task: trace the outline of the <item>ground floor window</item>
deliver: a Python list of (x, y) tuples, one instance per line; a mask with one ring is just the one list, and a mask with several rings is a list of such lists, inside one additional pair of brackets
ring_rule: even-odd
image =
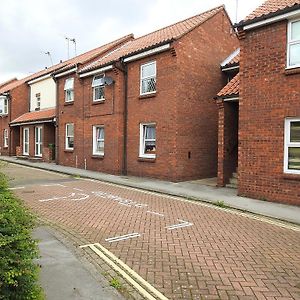
[(289, 173), (300, 174), (300, 117), (298, 118), (287, 118), (285, 121), (285, 147), (284, 168), (284, 172)]
[(8, 146), (8, 129), (4, 129), (3, 134), (3, 145), (6, 149)]
[(104, 155), (104, 126), (96, 125), (97, 126), (93, 126), (93, 155)]
[(68, 150), (73, 150), (74, 148), (74, 125), (73, 123), (69, 123), (67, 124), (66, 125), (66, 132), (65, 149)]
[(23, 155), (29, 155), (29, 128), (23, 128)]
[(156, 156), (156, 124), (154, 123), (149, 123), (145, 124), (140, 124), (140, 148), (139, 155), (140, 157), (151, 158), (155, 158)]
[(42, 128), (41, 126), (37, 126), (36, 128), (35, 126), (35, 156), (37, 156), (41, 157), (42, 155)]

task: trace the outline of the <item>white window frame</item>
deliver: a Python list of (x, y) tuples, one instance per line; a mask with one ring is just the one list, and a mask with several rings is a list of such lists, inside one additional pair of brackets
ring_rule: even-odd
[(8, 98), (5, 96), (1, 96), (0, 99), (0, 101), (3, 101), (3, 111), (4, 112), (0, 113), (0, 115), (8, 115)]
[(8, 134), (8, 129), (4, 129), (3, 132), (3, 146), (4, 148), (8, 148), (9, 137)]
[[(23, 155), (29, 155), (30, 147), (30, 132), (29, 127), (24, 127), (23, 130)], [(26, 142), (25, 139), (25, 131), (28, 131), (28, 141)], [(28, 146), (28, 151), (25, 151), (26, 147), (24, 146), (27, 144)]]
[(40, 157), (42, 157), (42, 144), (43, 146), (42, 139), (42, 126), (37, 126), (34, 128), (35, 134), (35, 156)]
[(39, 108), (40, 110), (41, 104), (41, 93), (37, 93), (35, 94), (36, 100), (36, 108)]
[[(70, 77), (72, 78), (67, 78), (65, 81), (64, 92), (65, 90), (65, 102), (74, 102), (74, 77)], [(68, 99), (68, 92), (70, 92), (71, 98), (72, 99)], [(71, 87), (68, 87), (69, 84), (67, 83), (72, 82)]]
[[(155, 82), (156, 82), (157, 76), (157, 70), (156, 61), (152, 61), (141, 65), (140, 68), (140, 94), (141, 96), (145, 95), (154, 94), (156, 93), (156, 89), (155, 87), (155, 91), (149, 92), (147, 92), (143, 93), (142, 88), (142, 84), (143, 80), (153, 78), (155, 78)], [(153, 64), (155, 65), (155, 72), (154, 76), (150, 76), (142, 77), (142, 72), (143, 68), (149, 65), (150, 65)]]
[(291, 36), (292, 34), (292, 24), (296, 22), (300, 21), (300, 19), (293, 19), (288, 22), (287, 39), (287, 69), (291, 69), (300, 67), (300, 63), (296, 65), (290, 65), (290, 46), (293, 45), (300, 44), (300, 39), (298, 40), (292, 40)]
[[(70, 137), (73, 137), (73, 144), (75, 144), (75, 128), (74, 123), (66, 123), (65, 128), (65, 149), (68, 150), (74, 150), (74, 145), (73, 147), (69, 147), (69, 142), (68, 142)], [(73, 127), (73, 136), (71, 135), (67, 135), (68, 131), (69, 130), (67, 130), (70, 125), (74, 126)]]
[[(144, 127), (147, 126), (154, 126), (156, 130), (156, 123), (140, 123), (140, 140), (139, 153), (139, 157), (144, 158), (156, 158), (156, 153), (154, 154), (145, 154), (145, 140)], [(157, 145), (157, 140), (155, 137), (155, 144)], [(156, 132), (155, 130), (155, 134)], [(157, 148), (157, 146), (155, 147)]]
[[(105, 76), (104, 72), (103, 74), (98, 74), (93, 77), (92, 86), (93, 98), (93, 102), (101, 102), (105, 101), (105, 92), (104, 88), (105, 88), (104, 84), (102, 85), (94, 85), (94, 81), (96, 77), (103, 77), (101, 78), (105, 77)], [(96, 88), (102, 88), (103, 90), (103, 92), (104, 98), (97, 99), (95, 98), (96, 94)]]
[(289, 148), (295, 147), (296, 148), (300, 147), (300, 142), (290, 142), (290, 128), (291, 122), (300, 122), (300, 117), (298, 118), (286, 118), (285, 121), (285, 132), (284, 155), (284, 173), (291, 174), (299, 174), (300, 176), (300, 170), (292, 170), (288, 168), (288, 152)]
[[(105, 150), (101, 151), (97, 151), (96, 148), (98, 140), (99, 141), (103, 142), (104, 146), (104, 150), (105, 148), (105, 132), (104, 125), (94, 125), (93, 128), (93, 155), (103, 156)], [(96, 136), (97, 128), (102, 128), (104, 132), (104, 138), (102, 139), (97, 139)]]

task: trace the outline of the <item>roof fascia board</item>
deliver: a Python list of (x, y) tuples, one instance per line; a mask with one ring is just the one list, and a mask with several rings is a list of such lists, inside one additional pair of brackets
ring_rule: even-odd
[(248, 25), (242, 25), (244, 30), (246, 31), (249, 30), (266, 25), (276, 22), (281, 21), (286, 19), (290, 19), (294, 17), (300, 16), (300, 9), (299, 9), (286, 13), (273, 17), (269, 18), (259, 21), (252, 23)]
[(220, 65), (221, 65), (221, 67), (225, 66), (235, 57), (240, 53), (240, 48), (237, 48), (234, 52), (229, 55)]
[(54, 74), (53, 77), (56, 78), (62, 77), (69, 74), (73, 73), (77, 71), (77, 67), (75, 67), (73, 68), (63, 72)]
[(161, 46), (145, 51), (141, 52), (141, 53), (124, 58), (124, 60), (122, 60), (126, 63), (127, 62), (131, 62), (148, 56), (162, 52), (167, 50), (170, 49), (171, 44), (169, 43), (168, 43)]
[(239, 65), (234, 66), (225, 68), (221, 68), (223, 72), (224, 71), (228, 71), (232, 70), (239, 69)]
[(81, 78), (86, 77), (100, 73), (111, 70), (113, 69), (113, 65), (110, 65), (100, 68), (94, 70), (89, 72), (83, 73), (78, 76)]
[(224, 102), (239, 101), (239, 97), (237, 96), (238, 97), (233, 97), (223, 98)]
[(10, 123), (10, 127), (25, 125), (37, 124), (46, 123), (51, 123), (55, 121), (55, 117), (54, 117), (51, 119), (40, 120), (34, 121), (19, 122), (15, 123)]
[(42, 76), (27, 82), (29, 85), (33, 84), (46, 79), (51, 78), (51, 74), (47, 74), (43, 76)]

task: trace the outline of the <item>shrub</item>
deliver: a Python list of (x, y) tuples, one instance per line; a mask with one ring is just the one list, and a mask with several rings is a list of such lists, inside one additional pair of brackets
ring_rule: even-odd
[(38, 275), (38, 267), (32, 260), (38, 257), (38, 252), (37, 243), (31, 238), (31, 232), (34, 226), (34, 217), (24, 208), (19, 200), (8, 190), (7, 181), (4, 174), (0, 173), (0, 299), (43, 299), (42, 291), (37, 283)]

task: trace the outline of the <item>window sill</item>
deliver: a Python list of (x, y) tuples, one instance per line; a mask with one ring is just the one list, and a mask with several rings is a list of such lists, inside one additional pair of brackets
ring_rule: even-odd
[(157, 93), (158, 92), (153, 92), (155, 93), (144, 94), (139, 96), (139, 99), (144, 99), (156, 97)]
[(152, 158), (148, 157), (139, 157), (138, 160), (140, 162), (145, 162), (154, 163), (156, 161), (156, 157)]
[(3, 146), (3, 149), (8, 149), (8, 146)]
[(74, 103), (74, 101), (70, 101), (68, 102), (64, 102), (64, 106), (73, 105)]
[(105, 99), (101, 100), (96, 100), (92, 102), (92, 106), (93, 105), (103, 104), (105, 101)]
[(91, 157), (94, 159), (98, 159), (103, 160), (104, 158), (104, 154), (102, 155), (98, 154), (100, 155), (93, 154)]
[(73, 153), (74, 151), (74, 149), (64, 149), (64, 152), (67, 153)]
[(287, 180), (291, 180), (300, 181), (300, 174), (292, 174), (284, 173), (282, 177), (283, 177), (283, 179)]
[(8, 114), (0, 114), (1, 117), (3, 118), (8, 117)]
[(287, 75), (300, 74), (300, 67), (295, 67), (293, 68), (286, 68), (285, 71), (285, 75)]

